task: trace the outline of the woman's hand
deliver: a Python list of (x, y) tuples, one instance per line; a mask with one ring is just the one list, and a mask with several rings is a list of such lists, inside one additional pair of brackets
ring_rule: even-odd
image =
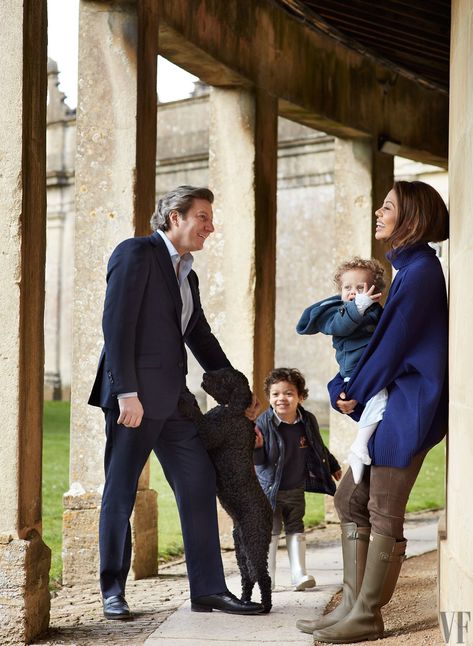
[(346, 395), (343, 391), (337, 400), (336, 404), (340, 411), (344, 414), (349, 414), (353, 412), (358, 402), (354, 399), (350, 400), (346, 400)]
[(254, 429), (256, 435), (254, 448), (257, 449), (262, 448), (264, 443), (264, 439), (261, 431), (256, 425)]
[(333, 479), (337, 481), (338, 481), (341, 479), (342, 475), (342, 470), (340, 469), (333, 473), (332, 475)]

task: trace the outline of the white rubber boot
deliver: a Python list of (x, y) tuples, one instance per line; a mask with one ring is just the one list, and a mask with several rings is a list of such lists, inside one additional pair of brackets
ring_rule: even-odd
[(269, 547), (268, 560), (268, 569), (272, 584), (271, 585), (271, 589), (274, 590), (275, 588), (275, 581), (276, 563), (277, 553), (280, 534), (272, 535), (271, 540)]
[(306, 538), (304, 533), (286, 534), (286, 543), (290, 562), (292, 583), (297, 591), (301, 591), (315, 586), (316, 584), (314, 577), (306, 574)]

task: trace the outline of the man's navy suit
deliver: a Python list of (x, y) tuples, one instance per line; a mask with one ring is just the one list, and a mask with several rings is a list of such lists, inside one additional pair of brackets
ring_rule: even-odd
[[(104, 346), (89, 403), (104, 409), (106, 419), (105, 480), (100, 522), (101, 587), (104, 598), (124, 593), (131, 555), (131, 536), (129, 520), (134, 503), (139, 476), (150, 452), (154, 450), (174, 491), (180, 515), (192, 598), (226, 591), (220, 552), (216, 511), (214, 469), (191, 421), (181, 415), (177, 409), (178, 397), (186, 391), (187, 358), (185, 344), (189, 347), (205, 371), (230, 366), (229, 362), (206, 321), (200, 301), (197, 276), (193, 270), (188, 275), (193, 301), (193, 312), (183, 335), (181, 328), (182, 303), (179, 288), (169, 252), (158, 232), (150, 236), (125, 240), (114, 251), (109, 261), (103, 320)], [(116, 423), (119, 413), (117, 395), (136, 392), (145, 410), (140, 428), (128, 428)]]

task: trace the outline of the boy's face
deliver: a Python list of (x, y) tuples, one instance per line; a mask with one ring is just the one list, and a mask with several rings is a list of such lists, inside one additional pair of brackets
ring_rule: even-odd
[(352, 269), (342, 274), (341, 279), (341, 298), (343, 302), (346, 302), (354, 300), (357, 293), (363, 293), (366, 284), (366, 288), (369, 289), (373, 283), (373, 277), (371, 271), (364, 269)]
[(295, 385), (285, 381), (281, 381), (271, 385), (269, 393), (269, 401), (273, 409), (281, 420), (289, 423), (293, 423), (297, 416), (297, 408), (299, 403), (302, 403), (303, 399), (299, 394)]

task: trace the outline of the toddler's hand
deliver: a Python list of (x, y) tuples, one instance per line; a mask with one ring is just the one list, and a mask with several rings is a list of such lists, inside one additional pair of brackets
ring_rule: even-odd
[(376, 293), (377, 294), (374, 293), (375, 289), (375, 285), (372, 285), (368, 290), (367, 286), (367, 283), (364, 283), (364, 289), (363, 294), (365, 294), (374, 302), (378, 302), (382, 296), (382, 292)]

